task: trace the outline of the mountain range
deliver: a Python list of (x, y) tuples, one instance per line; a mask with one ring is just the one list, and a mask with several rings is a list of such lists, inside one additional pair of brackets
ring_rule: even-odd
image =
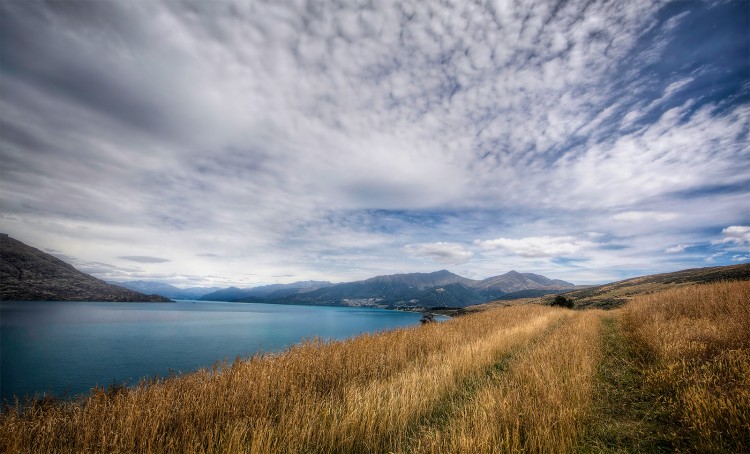
[(529, 292), (540, 294), (554, 293), (574, 289), (576, 285), (560, 280), (553, 280), (540, 275), (514, 271), (482, 280), (473, 280), (444, 270), (428, 273), (414, 273), (377, 276), (366, 280), (335, 284), (325, 281), (304, 281), (287, 284), (277, 284), (248, 288), (179, 288), (166, 283), (147, 281), (133, 281), (108, 283), (77, 270), (71, 265), (55, 257), (2, 234), (0, 238), (0, 298), (8, 300), (113, 301), (170, 301), (169, 298), (182, 299), (198, 299), (207, 301), (254, 302), (348, 306), (364, 306), (388, 308), (421, 308), (464, 307), (494, 300), (528, 296)]
[(430, 273), (415, 273), (378, 276), (360, 281), (336, 284), (328, 282), (309, 281), (244, 289), (233, 287), (206, 294), (199, 299), (209, 301), (265, 302), (281, 304), (302, 304), (385, 307), (390, 308), (441, 307), (463, 307), (502, 298), (511, 299), (517, 292), (521, 292), (520, 297), (528, 296), (524, 293), (533, 290), (544, 294), (564, 291), (576, 288), (574, 284), (559, 280), (553, 280), (540, 275), (514, 271), (482, 280), (475, 280), (463, 277), (446, 270), (441, 270)]
[(27, 245), (4, 234), (0, 234), (0, 300), (82, 301), (143, 302), (169, 302), (169, 299), (159, 295), (148, 295), (104, 282), (76, 269), (71, 265), (53, 256)]

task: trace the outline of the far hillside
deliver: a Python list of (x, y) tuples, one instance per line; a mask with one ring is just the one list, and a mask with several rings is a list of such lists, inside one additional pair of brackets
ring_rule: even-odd
[[(576, 308), (609, 308), (620, 307), (636, 296), (689, 285), (726, 281), (750, 280), (750, 263), (736, 265), (690, 269), (669, 273), (644, 276), (568, 292), (562, 294), (573, 301)], [(548, 303), (552, 301), (553, 296), (548, 296), (543, 299)]]

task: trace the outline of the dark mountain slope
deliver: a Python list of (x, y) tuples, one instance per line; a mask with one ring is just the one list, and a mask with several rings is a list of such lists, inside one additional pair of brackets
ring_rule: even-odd
[(417, 296), (416, 299), (421, 307), (430, 308), (460, 308), (485, 302), (487, 299), (474, 289), (465, 286), (459, 283), (454, 283), (428, 290)]
[(75, 269), (72, 265), (14, 239), (4, 234), (0, 234), (0, 299), (7, 300), (91, 301), (144, 302), (168, 302), (168, 299), (157, 295), (147, 295), (107, 283)]

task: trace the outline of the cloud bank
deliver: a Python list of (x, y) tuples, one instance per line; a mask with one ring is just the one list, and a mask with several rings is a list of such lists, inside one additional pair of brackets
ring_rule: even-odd
[[(137, 260), (140, 271), (112, 271), (117, 279), (154, 279), (242, 285), (301, 279), (351, 280), (390, 272), (431, 271), (431, 262), (454, 265), (457, 272), (484, 278), (515, 267), (582, 283), (701, 265), (709, 256), (740, 246), (731, 228), (750, 224), (750, 156), (747, 148), (750, 99), (748, 16), (743, 2), (486, 2), (421, 2), (388, 0), (374, 3), (265, 1), (45, 2), (0, 2), (0, 160), (0, 229), (35, 246), (54, 248), (83, 261), (127, 266), (129, 251), (147, 251), (149, 257), (169, 257), (170, 262)], [(726, 253), (714, 259), (716, 263), (737, 263)]]

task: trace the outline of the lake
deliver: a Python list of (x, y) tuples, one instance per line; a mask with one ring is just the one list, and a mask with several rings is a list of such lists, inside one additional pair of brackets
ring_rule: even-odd
[(106, 387), (114, 383), (136, 384), (142, 377), (167, 376), (170, 370), (184, 372), (211, 367), (216, 361), (250, 355), (259, 351), (278, 351), (307, 338), (343, 339), (362, 333), (379, 331), (418, 324), (422, 314), (369, 308), (362, 308), (211, 302), (178, 301), (174, 303), (44, 302), (0, 302), (0, 384), (2, 399), (45, 392), (60, 396), (71, 396), (87, 392), (96, 385)]

